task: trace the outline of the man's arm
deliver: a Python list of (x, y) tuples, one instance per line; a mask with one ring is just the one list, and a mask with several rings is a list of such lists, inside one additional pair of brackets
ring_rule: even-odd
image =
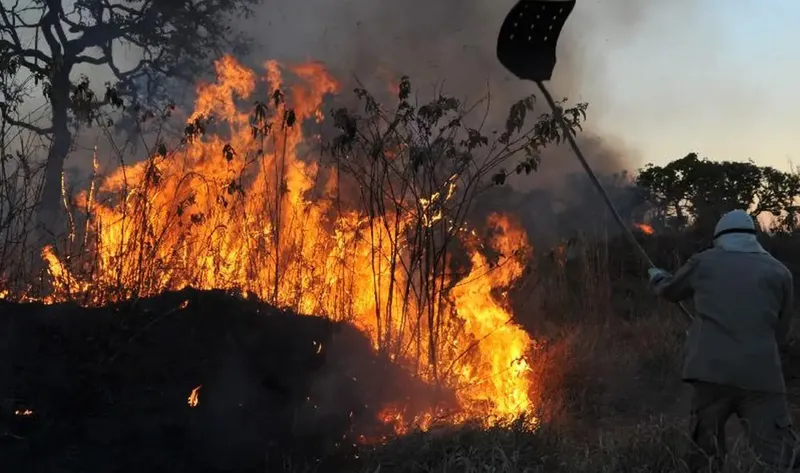
[(784, 283), (782, 307), (779, 316), (778, 327), (776, 331), (776, 339), (780, 347), (787, 342), (787, 340), (791, 325), (791, 321), (794, 309), (794, 295), (793, 276), (787, 269), (787, 277)]
[(652, 282), (652, 287), (657, 295), (673, 302), (678, 302), (687, 299), (693, 295), (692, 278), (698, 265), (698, 258), (693, 256), (673, 275), (666, 274), (666, 275)]

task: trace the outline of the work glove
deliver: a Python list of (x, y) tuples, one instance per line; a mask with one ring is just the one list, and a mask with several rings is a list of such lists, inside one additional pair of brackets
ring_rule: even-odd
[(669, 276), (668, 272), (662, 269), (658, 268), (650, 268), (648, 271), (649, 281), (652, 286), (656, 284), (665, 278)]

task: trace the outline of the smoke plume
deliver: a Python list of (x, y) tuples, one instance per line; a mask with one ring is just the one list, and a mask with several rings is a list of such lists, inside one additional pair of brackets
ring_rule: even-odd
[[(385, 0), (264, 0), (253, 16), (233, 26), (251, 37), (254, 42), (250, 56), (238, 58), (258, 72), (269, 58), (288, 64), (310, 61), (320, 61), (344, 84), (343, 93), (348, 95), (354, 79), (361, 81), (374, 95), (388, 94), (390, 83), (405, 75), (410, 76), (414, 92), (423, 99), (431, 97), (435, 88), (472, 104), (490, 93), (491, 105), (486, 130), (502, 129), (510, 104), (537, 91), (534, 84), (517, 79), (503, 69), (495, 55), (497, 33), (514, 0), (492, 2), (484, 0), (406, 0), (401, 2)], [(609, 79), (608, 57), (618, 48), (633, 42), (656, 19), (666, 16), (673, 18), (689, 15), (700, 6), (691, 0), (644, 2), (637, 0), (579, 0), (559, 39), (557, 62), (553, 78), (548, 85), (556, 100), (567, 97), (570, 103), (589, 102), (588, 117), (577, 140), (596, 173), (605, 175), (634, 170), (641, 165), (636, 150), (625, 148), (622, 137), (605, 135), (596, 126), (597, 118), (612, 106), (605, 92), (615, 86)], [(598, 198), (586, 198), (591, 192), (579, 164), (566, 144), (545, 149), (540, 167), (536, 173), (511, 179), (512, 196), (506, 190), (489, 193), (480, 204), (488, 210), (493, 208), (517, 212), (534, 238), (559, 239), (577, 231), (589, 231), (587, 222), (598, 215), (608, 216)], [(80, 140), (85, 151), (71, 163), (86, 172), (90, 167), (91, 144), (85, 138)], [(557, 214), (568, 206), (571, 223), (565, 226)], [(549, 111), (544, 101), (540, 100), (533, 118)], [(100, 156), (112, 152), (100, 143)], [(601, 217), (603, 232), (612, 229)], [(509, 209), (509, 199), (516, 203)]]
[[(298, 2), (287, 0), (265, 0), (253, 19), (244, 26), (255, 40), (254, 52), (249, 59), (255, 64), (271, 57), (286, 62), (320, 60), (339, 77), (355, 76), (369, 84), (379, 87), (385, 84), (390, 75), (409, 75), (420, 92), (443, 84), (448, 94), (475, 100), (491, 90), (494, 113), (503, 118), (509, 104), (535, 91), (533, 84), (517, 80), (505, 71), (495, 57), (495, 43), (500, 24), (512, 5), (513, 1), (489, 2), (482, 0), (443, 0), (436, 2), (413, 0), (399, 2), (384, 0), (347, 0), (340, 2), (313, 0)], [(612, 54), (616, 46), (635, 41), (639, 28), (649, 17), (663, 14), (668, 9), (690, 13), (692, 1), (686, 0), (667, 2), (642, 2), (635, 0), (602, 0), (593, 2), (579, 1), (565, 28), (559, 43), (558, 61), (550, 88), (556, 97), (567, 97), (573, 101), (583, 101), (586, 88), (596, 91), (605, 79), (605, 57), (601, 53)], [(602, 149), (591, 155), (615, 170), (632, 159)], [(605, 106), (603, 94), (594, 93), (590, 109), (601, 109)], [(614, 146), (603, 140), (584, 143), (592, 149)]]
[[(322, 0), (267, 0), (246, 27), (255, 41), (254, 53), (247, 60), (254, 66), (268, 58), (290, 63), (311, 60), (321, 61), (339, 78), (357, 77), (372, 91), (383, 91), (390, 79), (405, 75), (410, 77), (416, 92), (424, 95), (439, 86), (448, 94), (470, 102), (491, 93), (490, 126), (501, 127), (511, 103), (535, 92), (534, 84), (516, 79), (502, 68), (495, 56), (495, 44), (500, 25), (513, 4), (510, 0), (495, 2), (480, 0), (407, 0), (402, 2), (383, 0), (348, 0), (337, 2)], [(638, 168), (640, 163), (635, 151), (625, 148), (618, 137), (601, 135), (593, 126), (592, 118), (609, 106), (602, 91), (613, 85), (606, 82), (606, 57), (617, 47), (636, 40), (638, 32), (653, 18), (666, 14), (689, 14), (696, 5), (689, 0), (662, 2), (644, 2), (636, 0), (603, 0), (591, 2), (579, 0), (560, 37), (556, 70), (549, 86), (556, 99), (567, 97), (571, 103), (589, 101), (588, 119), (578, 141), (596, 172), (605, 175)], [(514, 181), (510, 184), (522, 194), (516, 197), (521, 206), (536, 205), (538, 210), (520, 215), (529, 231), (558, 226), (533, 198), (545, 195), (550, 207), (580, 200), (586, 215), (604, 213), (596, 198), (587, 200), (583, 182), (573, 174), (583, 172), (569, 149), (564, 145), (545, 150), (538, 173)], [(537, 115), (548, 111), (544, 101), (539, 101)]]

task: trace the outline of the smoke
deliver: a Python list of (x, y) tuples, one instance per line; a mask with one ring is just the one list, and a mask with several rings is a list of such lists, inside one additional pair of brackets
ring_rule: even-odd
[[(488, 131), (502, 128), (510, 105), (522, 98), (536, 92), (534, 84), (516, 79), (501, 66), (495, 55), (497, 32), (514, 1), (493, 2), (482, 0), (407, 0), (402, 2), (385, 0), (344, 0), (336, 2), (325, 0), (264, 0), (252, 18), (242, 20), (234, 27), (254, 39), (252, 52), (241, 60), (258, 71), (269, 58), (288, 64), (320, 60), (345, 86), (343, 92), (347, 95), (353, 79), (359, 79), (374, 95), (388, 94), (388, 84), (403, 75), (410, 76), (415, 93), (424, 98), (439, 89), (470, 104), (490, 94), (491, 106), (486, 127)], [(614, 106), (607, 92), (616, 86), (611, 79), (609, 59), (617, 48), (636, 42), (639, 37), (668, 17), (677, 21), (702, 7), (692, 0), (677, 0), (666, 2), (644, 2), (637, 0), (579, 0), (559, 39), (558, 60), (553, 77), (548, 86), (556, 99), (568, 98), (570, 103), (589, 102), (588, 117), (578, 141), (595, 172), (606, 175), (637, 169), (642, 164), (636, 150), (627, 148), (622, 137), (608, 135), (597, 127), (598, 117)], [(546, 149), (537, 173), (512, 179), (510, 184), (523, 204), (533, 195), (553, 207), (584, 206), (583, 216), (603, 213), (597, 199), (586, 200), (585, 182), (575, 178), (583, 170), (566, 144)], [(528, 230), (559, 227), (544, 209), (542, 202), (536, 202), (537, 212), (524, 211), (521, 216)], [(82, 170), (90, 169), (90, 153), (94, 141), (84, 143), (83, 159), (72, 160)], [(540, 100), (533, 118), (549, 111), (544, 101)], [(101, 144), (100, 156), (111, 153)], [(492, 198), (487, 195), (485, 205), (494, 206)], [(525, 215), (536, 215), (535, 225)], [(136, 58), (119, 58), (123, 64)]]
[[(383, 0), (349, 0), (338, 2), (323, 0), (266, 0), (246, 28), (255, 41), (255, 52), (247, 61), (254, 65), (270, 57), (289, 63), (310, 60), (322, 61), (338, 78), (358, 77), (371, 91), (382, 92), (391, 76), (409, 75), (416, 92), (424, 95), (439, 87), (449, 94), (472, 102), (491, 92), (490, 126), (501, 128), (510, 104), (536, 91), (534, 84), (516, 79), (503, 69), (495, 55), (497, 32), (513, 1), (491, 2), (484, 0), (407, 0), (402, 2)], [(669, 15), (690, 15), (698, 2), (679, 0), (667, 2), (644, 2), (637, 0), (601, 0), (592, 2), (579, 0), (559, 39), (558, 62), (549, 86), (556, 99), (567, 97), (571, 103), (589, 101), (588, 119), (578, 141), (594, 170), (605, 175), (634, 170), (641, 164), (635, 150), (627, 149), (619, 137), (603, 135), (594, 125), (593, 117), (600, 116), (610, 105), (604, 92), (613, 86), (608, 77), (607, 57), (618, 47), (634, 41), (651, 20)], [(553, 207), (572, 205), (570, 216), (579, 218), (604, 213), (598, 199), (586, 199), (586, 181), (574, 176), (583, 171), (569, 148), (562, 144), (544, 151), (539, 172), (512, 180), (511, 185), (518, 192), (515, 198), (523, 208), (527, 201), (537, 209), (520, 214), (528, 230), (558, 227)], [(508, 200), (507, 192), (498, 192), (499, 199), (485, 197), (483, 204), (488, 207)], [(536, 116), (549, 110), (543, 100), (538, 103)], [(543, 207), (542, 198), (552, 207), (549, 212)], [(575, 210), (575, 205), (585, 207), (580, 211)], [(531, 203), (532, 195), (540, 201)]]

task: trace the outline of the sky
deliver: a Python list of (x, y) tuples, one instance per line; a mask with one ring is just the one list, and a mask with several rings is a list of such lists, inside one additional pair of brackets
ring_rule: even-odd
[[(596, 130), (618, 137), (628, 147), (638, 152), (640, 161), (661, 164), (694, 151), (711, 159), (740, 160), (752, 159), (759, 164), (788, 169), (789, 163), (800, 164), (800, 115), (794, 106), (800, 105), (800, 28), (796, 28), (796, 19), (800, 17), (800, 0), (697, 0), (689, 16), (678, 10), (665, 10), (642, 19), (635, 35), (629, 35), (626, 42), (616, 41), (608, 48), (608, 37), (615, 33), (598, 28), (579, 38), (588, 53), (603, 58), (602, 73), (595, 77), (584, 77), (577, 88), (582, 96), (570, 98), (589, 101), (591, 109), (591, 124)], [(574, 14), (602, 7), (602, 1), (579, 1)], [(603, 105), (591, 107), (596, 101)]]

